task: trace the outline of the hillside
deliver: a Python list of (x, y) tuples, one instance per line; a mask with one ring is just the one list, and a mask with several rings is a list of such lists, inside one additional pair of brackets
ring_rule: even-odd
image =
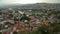
[(34, 4), (12, 4), (8, 5), (0, 6), (0, 8), (27, 8), (27, 9), (31, 8), (35, 9), (42, 8), (60, 8), (60, 4), (55, 3), (57, 4), (53, 3), (38, 3)]

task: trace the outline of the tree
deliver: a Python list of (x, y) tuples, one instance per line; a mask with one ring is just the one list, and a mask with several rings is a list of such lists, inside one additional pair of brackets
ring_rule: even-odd
[(18, 32), (14, 31), (13, 34), (18, 34)]

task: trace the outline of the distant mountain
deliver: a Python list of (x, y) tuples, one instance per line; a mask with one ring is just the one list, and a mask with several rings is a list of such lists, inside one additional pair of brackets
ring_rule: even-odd
[(35, 4), (29, 4), (21, 6), (20, 8), (28, 8), (26, 9), (31, 8), (35, 9), (44, 8), (60, 8), (60, 4), (56, 4), (46, 3), (37, 3)]
[(60, 4), (58, 3), (38, 3), (34, 4), (15, 4), (5, 5), (1, 7), (0, 5), (0, 8), (23, 8), (24, 10), (24, 8), (28, 9), (32, 8), (33, 9), (45, 8), (60, 8)]

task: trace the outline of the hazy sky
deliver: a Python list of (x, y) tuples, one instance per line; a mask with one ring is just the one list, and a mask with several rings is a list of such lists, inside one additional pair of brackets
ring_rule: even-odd
[(44, 3), (42, 2), (47, 3), (60, 3), (60, 0), (0, 0), (0, 4), (9, 4), (14, 3), (12, 4), (16, 3), (23, 4), (35, 3), (42, 3), (40, 2)]

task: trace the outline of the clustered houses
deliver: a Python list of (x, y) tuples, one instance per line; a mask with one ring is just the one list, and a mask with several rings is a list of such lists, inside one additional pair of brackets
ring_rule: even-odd
[[(57, 20), (56, 20), (55, 15), (51, 12), (54, 11), (54, 10), (57, 11), (57, 10), (53, 9), (50, 10), (50, 9), (47, 9), (47, 10), (46, 9), (43, 9), (43, 10), (41, 9), (40, 10), (37, 10), (37, 11), (33, 9), (33, 10), (31, 10), (29, 9), (29, 10), (27, 10), (25, 9), (25, 10), (21, 10), (21, 12), (20, 13), (18, 12), (19, 10), (17, 10), (16, 9), (15, 10), (11, 8), (10, 9), (2, 10), (0, 11), (2, 14), (0, 14), (1, 17), (0, 17), (0, 32), (3, 32), (4, 34), (8, 34), (12, 32), (18, 31), (17, 32), (29, 32), (36, 29), (39, 27), (43, 25), (49, 25), (49, 21), (51, 23), (57, 22)], [(25, 13), (23, 14), (23, 12)], [(48, 12), (48, 11), (50, 11)], [(26, 14), (24, 15), (24, 14)], [(49, 15), (51, 15), (49, 16)], [(59, 10), (58, 10), (59, 11)], [(17, 12), (16, 12), (17, 11)], [(22, 18), (23, 17), (23, 18)], [(21, 18), (22, 18), (22, 19)]]

